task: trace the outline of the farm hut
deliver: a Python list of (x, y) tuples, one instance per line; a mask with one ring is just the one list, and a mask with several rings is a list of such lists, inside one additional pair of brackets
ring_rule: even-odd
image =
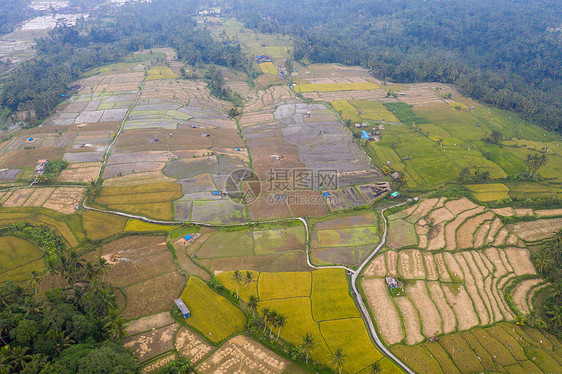
[(400, 95), (401, 96), (405, 96), (405, 93), (401, 92)]
[(369, 140), (370, 139), (370, 135), (364, 130), (362, 132), (361, 138), (365, 140)]
[(190, 312), (186, 305), (185, 304), (182, 299), (175, 299), (174, 301), (177, 307), (185, 318), (191, 317), (190, 316)]
[(394, 199), (400, 196), (400, 193), (396, 191), (392, 193), (391, 193), (389, 197), (391, 198), (389, 199)]
[(324, 192), (323, 195), (325, 197), (327, 197), (331, 195), (327, 192)]
[[(379, 125), (378, 129), (379, 127), (379, 130), (384, 130), (385, 128), (385, 126), (383, 125)], [(384, 120), (383, 121), (384, 123)]]
[(375, 131), (374, 134), (378, 136), (379, 134), (380, 136), (380, 131)]
[(398, 181), (401, 180), (401, 175), (397, 172), (395, 172), (391, 174), (391, 176), (393, 179)]
[(367, 128), (368, 124), (366, 123), (362, 123), (361, 125), (363, 128)]
[(185, 235), (184, 238), (187, 242), (188, 241), (192, 240), (192, 235)]
[(357, 123), (353, 126), (357, 129), (361, 128), (361, 124)]

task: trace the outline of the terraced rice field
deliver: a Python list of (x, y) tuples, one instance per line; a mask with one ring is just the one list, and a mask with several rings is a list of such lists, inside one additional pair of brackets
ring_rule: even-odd
[[(544, 281), (537, 277), (523, 240), (532, 241), (552, 235), (554, 226), (560, 226), (557, 219), (530, 221), (503, 226), (497, 214), (511, 215), (515, 212), (504, 209), (491, 210), (478, 206), (467, 199), (447, 200), (443, 199), (426, 199), (389, 217), (389, 246), (395, 249), (379, 254), (365, 270), (362, 285), (378, 328), (384, 341), (390, 345), (399, 344), (414, 345), (440, 334), (465, 331), (478, 326), (487, 326), (504, 321), (512, 321), (515, 315), (505, 298), (508, 294), (513, 301), (513, 307), (526, 316), (533, 310), (532, 299), (533, 293), (544, 286)], [(406, 282), (405, 296), (391, 297), (384, 280), (384, 276), (399, 277)], [(415, 226), (420, 239), (419, 243), (412, 242), (408, 245), (420, 249), (404, 249), (407, 229)], [(532, 210), (517, 210), (520, 215), (533, 214)], [(473, 370), (480, 370), (477, 364)]]

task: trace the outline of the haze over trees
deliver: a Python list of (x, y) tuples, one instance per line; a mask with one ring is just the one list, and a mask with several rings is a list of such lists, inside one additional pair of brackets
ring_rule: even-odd
[(562, 127), (562, 33), (560, 21), (562, 17), (562, 4), (557, 0), (537, 1), (486, 0), (475, 3), (465, 0), (452, 2), (439, 0), (381, 0), (369, 1), (315, 0), (304, 2), (274, 0), (266, 2), (255, 0), (238, 0), (234, 6), (237, 15), (245, 21), (246, 26), (268, 33), (278, 32), (293, 35), (297, 40), (294, 55), (296, 60), (366, 66), (380, 79), (407, 82), (435, 81), (454, 84), (465, 94), (489, 104), (521, 113), (524, 117), (552, 130), (561, 131)]

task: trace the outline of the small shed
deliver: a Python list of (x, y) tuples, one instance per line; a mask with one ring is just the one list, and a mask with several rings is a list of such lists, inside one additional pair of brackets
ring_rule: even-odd
[(395, 172), (391, 174), (391, 177), (396, 180), (400, 180), (401, 179), (401, 175), (397, 172)]
[(396, 191), (390, 194), (390, 198), (392, 199), (396, 198), (400, 196), (400, 193)]
[(186, 305), (185, 304), (182, 299), (175, 299), (174, 301), (177, 307), (185, 318), (189, 318), (190, 316), (190, 312)]
[(186, 241), (190, 241), (192, 239), (192, 235), (185, 235), (184, 238)]
[(369, 140), (370, 139), (370, 135), (364, 130), (362, 132), (361, 138), (365, 140)]
[(353, 126), (357, 129), (360, 128), (361, 128), (361, 124), (357, 123)]

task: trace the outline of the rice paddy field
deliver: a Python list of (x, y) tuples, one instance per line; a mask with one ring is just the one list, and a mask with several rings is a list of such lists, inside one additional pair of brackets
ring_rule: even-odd
[[(389, 231), (388, 249), (375, 257), (363, 274), (362, 287), (378, 329), (383, 339), (395, 352), (413, 365), (437, 365), (426, 357), (417, 357), (422, 353), (435, 356), (443, 372), (449, 372), (445, 363), (441, 361), (436, 351), (442, 349), (434, 343), (426, 341), (437, 336), (437, 341), (453, 359), (452, 363), (461, 373), (482, 370), (498, 370), (487, 367), (481, 368), (482, 360), (473, 360), (471, 366), (457, 361), (449, 345), (459, 351), (476, 348), (472, 338), (466, 344), (463, 339), (476, 329), (495, 330), (504, 323), (513, 321), (518, 313), (529, 315), (533, 309), (533, 295), (547, 284), (540, 278), (531, 262), (527, 243), (550, 237), (561, 225), (557, 218), (541, 219), (504, 225), (501, 220), (502, 216), (536, 215), (532, 210), (506, 208), (490, 210), (476, 204), (465, 198), (454, 200), (433, 198), (424, 200), (388, 217)], [(405, 292), (404, 296), (392, 296), (383, 278), (388, 276), (403, 279)], [(523, 353), (518, 361), (527, 359)], [(517, 365), (517, 361), (505, 365)], [(494, 366), (500, 361), (493, 359)], [(476, 191), (482, 185), (475, 185)]]

